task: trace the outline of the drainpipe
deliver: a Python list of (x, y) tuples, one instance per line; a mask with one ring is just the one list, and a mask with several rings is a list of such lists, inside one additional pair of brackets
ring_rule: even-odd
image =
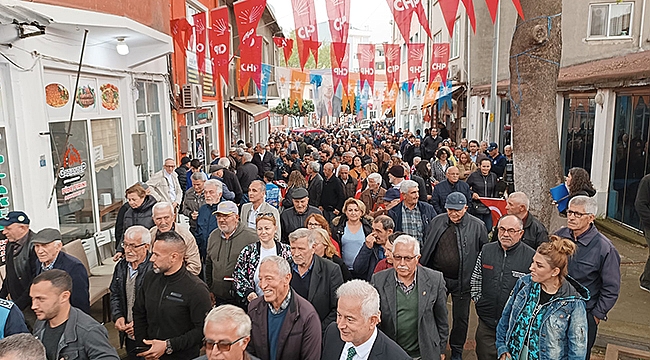
[(643, 36), (644, 24), (646, 8), (646, 0), (643, 0), (642, 7), (641, 19), (639, 35), (639, 41), (638, 43), (639, 51), (644, 51), (642, 44), (643, 44)]
[(466, 103), (465, 110), (466, 138), (469, 129), (469, 125), (470, 103), (471, 96), (470, 92), (471, 88), (471, 49), (470, 45), (471, 39), (471, 31), (470, 29), (471, 25), (469, 19), (469, 14), (467, 14), (466, 21), (466, 33), (467, 31), (466, 48), (467, 53), (466, 62), (467, 66), (466, 73), (467, 78), (466, 81)]

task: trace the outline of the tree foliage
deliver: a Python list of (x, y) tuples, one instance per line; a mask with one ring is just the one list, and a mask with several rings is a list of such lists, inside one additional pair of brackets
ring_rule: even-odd
[(301, 116), (307, 116), (309, 113), (314, 112), (314, 103), (310, 100), (304, 100), (301, 110), (297, 102), (294, 102), (293, 106), (290, 107), (287, 99), (282, 99), (279, 105), (272, 109), (270, 111), (280, 115), (288, 115), (300, 117)]
[[(307, 61), (305, 65), (305, 69), (327, 69), (331, 67), (330, 48), (331, 50), (330, 43), (322, 43), (318, 50), (318, 65), (317, 67), (312, 55), (310, 54)], [(295, 33), (295, 31), (292, 31), (289, 36), (292, 39), (294, 39), (294, 45), (292, 54), (288, 62), (288, 67), (296, 68), (300, 68), (300, 63), (299, 59), (297, 43)]]

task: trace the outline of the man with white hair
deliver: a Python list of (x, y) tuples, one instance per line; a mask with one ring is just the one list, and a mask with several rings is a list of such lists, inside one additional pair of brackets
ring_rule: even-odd
[(400, 185), (400, 192), (404, 200), (388, 211), (388, 215), (392, 218), (395, 224), (395, 232), (401, 231), (416, 238), (422, 243), (429, 222), (437, 215), (435, 210), (432, 205), (419, 200), (419, 185), (414, 180), (403, 180)]
[(210, 235), (217, 227), (217, 220), (213, 214), (217, 209), (218, 204), (221, 202), (222, 192), (222, 183), (215, 179), (210, 179), (205, 182), (204, 187), (204, 192), (205, 204), (200, 207), (199, 210), (197, 220), (197, 235), (196, 240), (197, 244), (201, 244), (200, 250), (202, 246), (207, 246), (207, 242)]
[(134, 334), (133, 319), (133, 308), (138, 290), (141, 286), (144, 275), (153, 268), (150, 259), (151, 255), (150, 251), (152, 238), (149, 230), (143, 226), (135, 225), (126, 230), (123, 241), (124, 256), (115, 266), (110, 287), (110, 305), (112, 319), (115, 327), (119, 332), (120, 345), (125, 344), (129, 359), (137, 360), (132, 352), (136, 345)]
[(349, 175), (350, 169), (348, 165), (339, 165), (337, 169), (338, 173), (334, 172), (337, 174), (343, 185), (344, 199), (350, 198), (355, 196), (357, 187), (357, 180)]
[(310, 303), (291, 289), (290, 284), (292, 278), (290, 265), (285, 259), (277, 256), (269, 256), (260, 261), (259, 272), (259, 285), (263, 292), (263, 296), (255, 299), (249, 304), (248, 311), (253, 325), (251, 337), (252, 341), (251, 353), (263, 360), (321, 360), (321, 348), (322, 330), (318, 314)]
[(45, 348), (39, 340), (29, 333), (22, 333), (13, 335), (0, 340), (0, 360), (13, 360), (17, 359), (24, 360), (46, 360)]
[(376, 327), (381, 320), (380, 303), (380, 296), (376, 289), (366, 281), (360, 280), (351, 280), (341, 286), (337, 291), (338, 302), (337, 311), (337, 322), (328, 326), (323, 337), (323, 360), (337, 359), (350, 360), (381, 360), (385, 359), (396, 360), (408, 360), (412, 359), (401, 347)]
[(151, 176), (147, 183), (152, 189), (151, 194), (158, 202), (163, 201), (171, 203), (175, 209), (180, 205), (183, 194), (183, 189), (180, 184), (178, 179), (178, 175), (174, 170), (176, 166), (173, 158), (167, 158), (164, 162), (163, 169)]
[(175, 218), (171, 204), (164, 202), (160, 202), (155, 204), (152, 210), (152, 218), (156, 226), (150, 229), (151, 238), (156, 238), (159, 233), (174, 231), (182, 238), (185, 243), (186, 247), (184, 259), (187, 270), (194, 275), (200, 275), (202, 260), (200, 256), (201, 247), (197, 243), (194, 237), (188, 229), (183, 226), (177, 226), (175, 223)]
[(210, 151), (211, 161), (211, 165), (217, 164), (219, 160), (220, 156), (219, 155), (219, 151), (218, 149), (214, 149)]
[(344, 283), (340, 267), (332, 262), (315, 255), (315, 247), (317, 239), (311, 235), (313, 231), (303, 228), (296, 230), (289, 235), (289, 239), (293, 261), (292, 270), (291, 288), (302, 297), (308, 300), (314, 307), (319, 316), (324, 331), (330, 323), (336, 321), (336, 290)]
[(446, 304), (446, 287), (442, 273), (418, 265), (420, 254), (420, 243), (410, 235), (401, 235), (393, 242), (393, 268), (382, 271), (373, 275), (371, 282), (380, 294), (381, 314), (380, 329), (387, 335), (401, 346), (411, 357), (426, 360), (438, 360), (444, 357), (449, 331), (448, 318)]
[(568, 275), (584, 286), (589, 290), (591, 297), (586, 304), (588, 327), (587, 359), (589, 359), (596, 336), (600, 320), (607, 320), (607, 315), (617, 301), (620, 290), (620, 255), (610, 240), (597, 229), (594, 223), (598, 208), (596, 200), (592, 197), (582, 196), (576, 196), (570, 200), (567, 211), (567, 226), (560, 229), (555, 234), (561, 237), (573, 240), (578, 248), (575, 253), (570, 259), (568, 265)]
[(222, 305), (211, 310), (206, 317), (203, 330), (204, 334), (204, 342), (206, 354), (194, 360), (222, 359), (223, 360), (260, 360), (245, 351), (250, 341), (250, 336), (252, 325), (250, 318), (242, 309), (233, 305)]
[(196, 172), (191, 175), (192, 187), (186, 191), (181, 208), (181, 213), (189, 218), (190, 231), (196, 238), (197, 230), (197, 225), (198, 211), (203, 204), (205, 204), (204, 191), (204, 185), (207, 180), (206, 174), (202, 172)]
[[(514, 215), (522, 220), (524, 233), (521, 240), (533, 249), (537, 249), (542, 243), (548, 241), (548, 232), (545, 226), (533, 215), (529, 211), (529, 200), (525, 193), (521, 192), (514, 192), (509, 195), (507, 201), (506, 208), (508, 215)], [(494, 230), (493, 234), (493, 238), (498, 233)]]
[(66, 253), (61, 251), (63, 246), (62, 239), (60, 232), (56, 229), (46, 228), (36, 233), (32, 239), (34, 246), (34, 250), (38, 259), (36, 266), (36, 275), (52, 269), (57, 269), (62, 270), (68, 273), (72, 279), (73, 288), (70, 299), (71, 305), (81, 310), (87, 314), (90, 314), (90, 305), (88, 272), (82, 262), (78, 259)]
[(360, 200), (366, 205), (366, 210), (368, 215), (374, 217), (385, 214), (384, 210), (379, 209), (379, 205), (383, 203), (383, 199), (385, 195), (387, 190), (382, 187), (381, 186), (383, 180), (381, 175), (378, 173), (372, 173), (367, 177), (367, 182), (368, 186), (361, 194)]
[(258, 179), (258, 167), (251, 162), (253, 157), (249, 152), (245, 152), (242, 156), (242, 163), (237, 169), (236, 175), (239, 181), (240, 185), (242, 189), (242, 198), (239, 204), (243, 204), (249, 201), (248, 195), (249, 187), (253, 180)]
[(307, 166), (306, 169), (308, 185), (307, 189), (309, 194), (309, 205), (316, 207), (319, 207), (321, 204), (321, 195), (323, 188), (323, 179), (319, 172), (320, 172), (320, 164), (316, 161), (310, 161)]

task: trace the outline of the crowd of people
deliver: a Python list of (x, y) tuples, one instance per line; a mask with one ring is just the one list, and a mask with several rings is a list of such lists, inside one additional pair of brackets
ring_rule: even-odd
[[(550, 236), (544, 225), (530, 213), (528, 196), (515, 190), (512, 148), (507, 145), (501, 155), (498, 144), (464, 139), (457, 144), (448, 138), (443, 126), (424, 130), (424, 137), (378, 122), (358, 135), (335, 127), (320, 135), (273, 134), (265, 144), (236, 143), (227, 154), (211, 153), (212, 162), (206, 169), (198, 159), (164, 160), (163, 169), (148, 180), (129, 187), (115, 223), (115, 266), (110, 288), (111, 318), (130, 359), (238, 359), (287, 360), (444, 359), (449, 345), (451, 359), (463, 359), (472, 301), (477, 312), (476, 352), (479, 359), (589, 359), (600, 321), (604, 321), (617, 300), (620, 287), (620, 258), (613, 244), (593, 226), (597, 208), (588, 174), (582, 169), (571, 169), (567, 183), (571, 196), (566, 213), (568, 225)], [(30, 230), (29, 215), (16, 210), (0, 221), (7, 239), (7, 274), (0, 293), (0, 316), (5, 322), (0, 351), (19, 353), (25, 338), (17, 334), (31, 332), (44, 348), (34, 359), (118, 359), (116, 349), (110, 345), (106, 328), (89, 316), (88, 274), (79, 260), (61, 251), (62, 237), (56, 229)], [(507, 197), (507, 213), (494, 225), (490, 210), (479, 199)], [(451, 315), (446, 307), (451, 297)]]

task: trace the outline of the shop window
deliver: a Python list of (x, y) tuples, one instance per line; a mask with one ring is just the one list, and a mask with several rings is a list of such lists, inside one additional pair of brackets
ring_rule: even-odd
[(99, 210), (100, 229), (105, 230), (114, 226), (118, 212), (124, 201), (125, 186), (124, 183), (124, 170), (122, 156), (120, 121), (116, 119), (100, 119), (91, 121), (91, 131), (93, 147), (93, 153)]
[(629, 2), (621, 3), (599, 4), (590, 4), (589, 31), (589, 38), (606, 38), (627, 37), (631, 37), (631, 23), (633, 8), (633, 3)]
[(572, 96), (565, 98), (564, 103), (562, 130), (562, 146), (561, 148), (564, 167), (564, 174), (567, 174), (569, 169), (575, 167), (581, 167), (591, 173), (593, 147), (595, 114), (596, 105), (593, 95), (582, 95), (578, 96)]
[(650, 91), (643, 93), (638, 93), (631, 95), (617, 95), (615, 118), (611, 171), (611, 179), (609, 192), (607, 213), (609, 217), (636, 228), (640, 228), (640, 222), (634, 206), (639, 183), (642, 177), (649, 172), (650, 157), (647, 152), (650, 139)]
[(90, 157), (87, 128), (87, 121), (73, 121), (70, 130), (70, 136), (67, 136), (68, 122), (50, 123), (52, 158), (54, 166), (56, 179), (56, 200), (59, 216), (60, 230), (64, 240), (91, 237), (95, 232), (94, 215), (93, 181), (91, 175)]
[(461, 41), (460, 28), (461, 28), (460, 23), (460, 18), (459, 18), (455, 20), (454, 28), (450, 46), (451, 47), (450, 52), (450, 59), (454, 59), (459, 57), (460, 55), (460, 45)]

